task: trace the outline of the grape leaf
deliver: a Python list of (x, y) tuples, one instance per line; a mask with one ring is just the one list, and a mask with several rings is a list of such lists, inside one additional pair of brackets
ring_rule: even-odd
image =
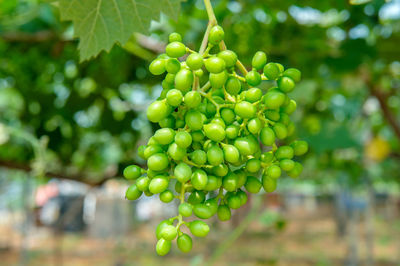
[(102, 50), (109, 51), (115, 43), (125, 44), (134, 32), (139, 32), (144, 34), (148, 33), (151, 20), (159, 20), (161, 12), (176, 20), (180, 11), (180, 3), (185, 0), (83, 0), (60, 0), (58, 3), (62, 20), (69, 20), (73, 22), (74, 26), (74, 35), (80, 39), (79, 47), (81, 62), (99, 54)]

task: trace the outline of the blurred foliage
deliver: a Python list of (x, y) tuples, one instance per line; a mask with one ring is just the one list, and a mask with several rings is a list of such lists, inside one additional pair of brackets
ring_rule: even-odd
[[(387, 3), (382, 0), (352, 6), (348, 1), (267, 1), (261, 0), (241, 1), (213, 0), (218, 21), (226, 29), (226, 43), (229, 49), (235, 50), (246, 65), (250, 64), (252, 54), (259, 49), (267, 52), (270, 61), (281, 61), (287, 67), (298, 67), (303, 73), (303, 80), (292, 96), (297, 100), (298, 109), (293, 116), (298, 127), (297, 136), (310, 142), (311, 150), (304, 161), (305, 169), (302, 177), (318, 184), (363, 184), (371, 178), (376, 185), (386, 182), (399, 181), (400, 136), (396, 134), (393, 123), (388, 123), (387, 112), (391, 114), (398, 127), (400, 123), (400, 52), (398, 48), (400, 41), (400, 0), (395, 0)], [(141, 54), (146, 58), (155, 50), (132, 37), (128, 51), (118, 46), (92, 60), (79, 65), (77, 41), (73, 40), (72, 24), (60, 22), (57, 8), (37, 0), (0, 0), (0, 123), (29, 132), (39, 138), (45, 136), (49, 138), (46, 161), (47, 169), (67, 173), (85, 173), (85, 177), (101, 179), (105, 175), (118, 174), (127, 163), (142, 163), (136, 155), (137, 144), (147, 138), (153, 129), (146, 119), (144, 111), (148, 102), (156, 97), (160, 91), (159, 78), (150, 75), (146, 68), (149, 62), (137, 56)], [(189, 0), (183, 3), (178, 22), (162, 16), (160, 22), (152, 22), (150, 38), (155, 42), (164, 42), (172, 30), (181, 33), (190, 48), (198, 49), (207, 23), (207, 17), (202, 1)], [(33, 150), (17, 137), (10, 135), (0, 127), (0, 160), (27, 164), (33, 160)], [(375, 93), (381, 95), (386, 108), (384, 113)], [(137, 51), (139, 46), (146, 54)]]

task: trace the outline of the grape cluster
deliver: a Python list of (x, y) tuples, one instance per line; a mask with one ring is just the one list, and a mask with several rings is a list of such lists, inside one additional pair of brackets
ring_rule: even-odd
[[(184, 218), (194, 216), (201, 219), (208, 219), (215, 215), (222, 221), (230, 220), (232, 210), (238, 209), (248, 201), (248, 193), (258, 193), (262, 188), (269, 193), (276, 189), (278, 179), (284, 170), (290, 177), (296, 178), (302, 171), (302, 165), (292, 159), (307, 152), (308, 146), (305, 141), (295, 141), (288, 145), (284, 145), (285, 139), (293, 134), (295, 126), (288, 116), (296, 110), (296, 102), (288, 97), (287, 93), (292, 91), (301, 78), (300, 71), (293, 68), (285, 69), (280, 63), (268, 62), (266, 54), (260, 51), (255, 54), (252, 60), (252, 70), (247, 72), (233, 51), (227, 50), (223, 42), (224, 32), (220, 26), (213, 26), (209, 32), (207, 46), (198, 53), (183, 45), (181, 36), (177, 33), (172, 33), (169, 37), (169, 43), (166, 47), (166, 53), (159, 56), (150, 65), (149, 69), (152, 74), (159, 75), (167, 73), (162, 83), (163, 89), (160, 97), (147, 108), (147, 117), (151, 122), (158, 123), (160, 127), (145, 145), (138, 148), (138, 155), (147, 161), (148, 171), (135, 165), (128, 166), (124, 171), (125, 178), (136, 181), (126, 190), (126, 199), (137, 200), (143, 193), (147, 196), (158, 194), (162, 202), (169, 203), (176, 199), (180, 199), (179, 214), (175, 217), (163, 221), (157, 226), (156, 233), (158, 241), (155, 249), (160, 256), (166, 255), (170, 250), (172, 241), (176, 239), (178, 248), (183, 252), (189, 252), (192, 247), (192, 239), (190, 235), (182, 231), (183, 225), (187, 227), (192, 235), (198, 237), (205, 237), (209, 231), (209, 226), (202, 220), (185, 221)], [(258, 86), (265, 79), (276, 85), (267, 90), (265, 94)], [(240, 69), (244, 77), (238, 74), (235, 69)]]

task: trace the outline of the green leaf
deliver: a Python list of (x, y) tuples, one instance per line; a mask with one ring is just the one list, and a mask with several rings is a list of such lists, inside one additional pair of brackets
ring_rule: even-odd
[(125, 44), (134, 32), (139, 32), (147, 35), (151, 20), (159, 20), (161, 12), (174, 19), (177, 19), (180, 11), (180, 3), (184, 0), (83, 0), (59, 0), (59, 7), (62, 20), (69, 20), (73, 22), (74, 26), (74, 35), (80, 39), (79, 48), (81, 61), (86, 60), (98, 55), (102, 50), (109, 51), (115, 43)]

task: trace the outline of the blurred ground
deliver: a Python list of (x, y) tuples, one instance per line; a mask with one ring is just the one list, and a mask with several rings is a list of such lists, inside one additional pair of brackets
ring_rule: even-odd
[[(259, 218), (255, 219), (237, 241), (216, 261), (215, 265), (325, 265), (343, 265), (348, 264), (349, 250), (351, 243), (355, 244), (360, 265), (367, 265), (366, 257), (368, 258), (366, 221), (363, 213), (354, 219), (354, 224), (348, 224), (346, 233), (341, 237), (337, 234), (334, 212), (331, 204), (319, 204), (315, 210), (309, 211), (302, 207), (281, 212), (282, 216), (287, 223), (285, 229), (281, 231), (261, 223)], [(222, 244), (235, 227), (233, 224), (224, 224), (220, 227), (218, 222), (212, 226), (209, 236), (205, 239), (195, 239), (194, 248), (190, 254), (181, 254), (174, 245), (171, 255), (161, 258), (156, 255), (154, 249), (155, 242), (153, 233), (155, 226), (152, 222), (137, 224), (127, 236), (104, 239), (89, 237), (85, 234), (67, 233), (60, 235), (54, 234), (52, 230), (44, 228), (31, 230), (27, 242), (28, 256), (25, 262), (30, 265), (176, 265), (205, 265), (205, 261), (209, 258), (218, 246)], [(399, 219), (395, 217), (388, 218), (381, 214), (376, 213), (373, 220), (373, 245), (375, 265), (399, 265), (400, 253), (400, 231), (398, 227)], [(6, 235), (12, 245), (9, 249), (0, 251), (1, 265), (16, 265), (22, 260), (19, 252), (20, 236), (9, 232), (10, 228), (1, 228), (0, 234), (2, 238)], [(242, 217), (237, 217), (232, 222), (240, 221)]]

